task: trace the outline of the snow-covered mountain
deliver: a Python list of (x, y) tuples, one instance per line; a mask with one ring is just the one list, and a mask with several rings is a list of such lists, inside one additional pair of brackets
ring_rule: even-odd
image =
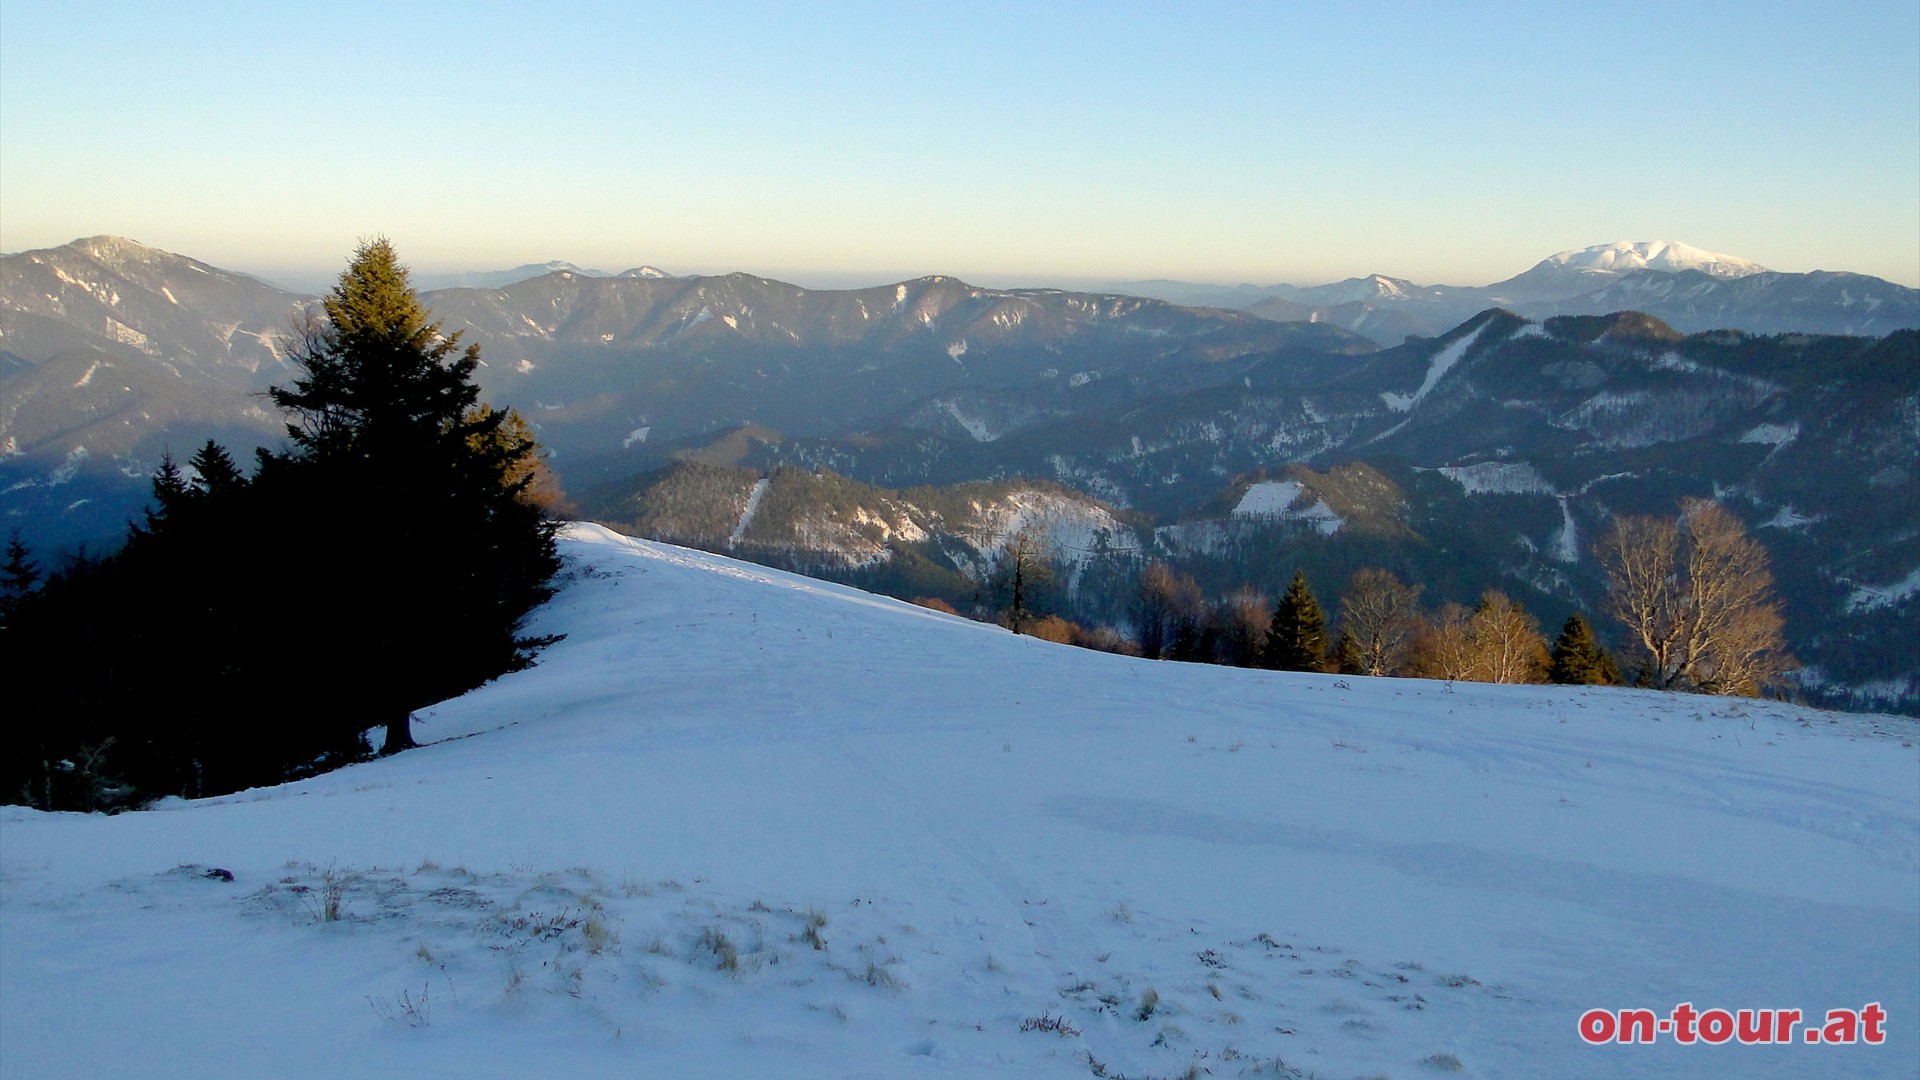
[[(536, 666), (421, 714), (422, 749), (280, 787), (108, 817), (0, 810), (0, 1077), (45, 1080), (135, 1075), (156, 1080), (373, 1077), (1418, 1077), (1912, 1077), (1920, 1053), (1920, 764), (1911, 721), (1822, 713), (1781, 704), (1610, 690), (1342, 678), (1144, 661), (1057, 646), (809, 579), (581, 527), (564, 539), (572, 580), (529, 630), (567, 635)], [(1589, 1008), (1669, 1010), (1685, 1001), (1696, 1009), (1802, 1009), (1793, 1045), (1586, 1046), (1575, 1025)], [(1805, 1045), (1801, 1030), (1873, 1002), (1886, 1014), (1884, 1045)]]
[(1768, 271), (1766, 267), (1739, 257), (1704, 251), (1676, 241), (1658, 240), (1635, 242), (1622, 241), (1561, 252), (1547, 258), (1539, 265), (1576, 270), (1619, 274), (1640, 269), (1654, 269), (1672, 273), (1688, 270), (1697, 270), (1717, 278), (1737, 278)]
[[(1345, 327), (1388, 347), (1410, 335), (1436, 336), (1489, 307), (1504, 307), (1535, 320), (1566, 314), (1601, 314), (1626, 309), (1645, 311), (1686, 332), (1731, 328), (1756, 333), (1827, 333), (1879, 336), (1901, 328), (1920, 328), (1920, 290), (1864, 275), (1820, 272), (1793, 274), (1775, 272), (1744, 258), (1701, 250), (1674, 240), (1612, 242), (1553, 254), (1522, 273), (1485, 286), (1424, 285), (1379, 274), (1319, 286), (1209, 287), (1177, 282), (1138, 282), (1140, 294), (1244, 309), (1278, 321), (1313, 320)], [(1845, 287), (1833, 287), (1832, 278), (1846, 278)]]

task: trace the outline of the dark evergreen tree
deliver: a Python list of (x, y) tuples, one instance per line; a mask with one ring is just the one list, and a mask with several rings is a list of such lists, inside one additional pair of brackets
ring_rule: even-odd
[(1327, 645), (1324, 614), (1301, 571), (1296, 570), (1289, 587), (1277, 605), (1268, 633), (1262, 666), (1271, 669), (1297, 671), (1321, 671), (1325, 669)]
[(0, 629), (4, 629), (20, 605), (42, 580), (42, 574), (38, 564), (31, 559), (29, 550), (22, 541), (20, 531), (16, 529), (10, 534), (5, 565), (0, 566)]
[(1596, 640), (1589, 623), (1577, 612), (1569, 616), (1551, 650), (1549, 678), (1553, 683), (1579, 685), (1619, 685), (1622, 681), (1616, 662)]
[(1336, 641), (1333, 651), (1333, 661), (1332, 666), (1335, 672), (1342, 674), (1362, 674), (1366, 665), (1358, 643), (1350, 632), (1343, 628)]
[(363, 244), (298, 353), (303, 377), (273, 397), (296, 414), (288, 452), (261, 452), (257, 472), (248, 479), (215, 442), (196, 453), (190, 481), (168, 456), (154, 478), (156, 506), (111, 559), (75, 560), (26, 597), (6, 627), (1, 677), (17, 707), (0, 762), (0, 798), (19, 797), (50, 808), (100, 809), (166, 793), (204, 795), (277, 781), (364, 754), (363, 730), (386, 725), (388, 751), (411, 746), (410, 713), (527, 663), (543, 641), (522, 636), (520, 626), (558, 568), (552, 524), (526, 494), (537, 449), (523, 427), (504, 427), (505, 413), (479, 405), (470, 377), (478, 358), (428, 320), (389, 244)]
[[(306, 593), (322, 602), (307, 616), (333, 626), (315, 642), (319, 670), (344, 674), (333, 706), (348, 715), (385, 724), (387, 753), (411, 746), (410, 712), (528, 663), (541, 642), (518, 634), (524, 616), (551, 593), (547, 583), (558, 568), (552, 525), (526, 494), (538, 450), (528, 434), (506, 426), (507, 412), (480, 405), (472, 376), (479, 363), (478, 346), (459, 348), (459, 334), (446, 335), (421, 304), (389, 242), (378, 240), (361, 245), (296, 355), (304, 373), (289, 387), (271, 391), (274, 402), (294, 413), (292, 454), (266, 459), (260, 478), (285, 477), (284, 491), (305, 493), (356, 512), (337, 516), (310, 539), (323, 546), (301, 553), (301, 573), (317, 576)], [(331, 604), (341, 597), (365, 598), (366, 605), (348, 613)]]
[(151, 480), (152, 491), (156, 506), (144, 512), (149, 531), (155, 528), (188, 499), (191, 490), (169, 451), (163, 455), (162, 464)]
[(190, 483), (193, 490), (203, 495), (225, 496), (244, 486), (248, 481), (227, 451), (210, 438), (188, 463), (196, 475)]

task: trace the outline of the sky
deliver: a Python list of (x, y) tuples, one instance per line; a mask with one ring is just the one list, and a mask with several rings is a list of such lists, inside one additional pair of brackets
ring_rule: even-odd
[(0, 1), (0, 251), (24, 251), (106, 232), (289, 283), (331, 276), (361, 237), (387, 235), (418, 271), (493, 269), (557, 258), (610, 272), (648, 263), (676, 273), (753, 272), (814, 285), (870, 284), (938, 272), (998, 285), (1148, 280), (1314, 284), (1377, 271), (1427, 284), (1487, 284), (1559, 251), (1619, 240), (1670, 239), (1788, 271), (1849, 270), (1920, 285), (1920, 5), (1908, 0), (1826, 3), (1028, 3), (645, 3), (175, 4)]

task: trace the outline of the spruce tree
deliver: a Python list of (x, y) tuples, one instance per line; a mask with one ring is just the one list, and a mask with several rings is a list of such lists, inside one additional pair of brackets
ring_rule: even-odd
[(211, 496), (223, 496), (244, 487), (248, 481), (225, 448), (210, 438), (188, 463), (196, 475), (189, 485), (198, 493)]
[[(538, 449), (524, 428), (507, 427), (508, 412), (478, 404), (478, 346), (459, 348), (459, 334), (444, 334), (420, 301), (390, 243), (381, 238), (361, 245), (295, 355), (304, 372), (290, 387), (271, 390), (272, 400), (298, 418), (287, 426), (293, 453), (266, 459), (256, 485), (274, 477), (278, 493), (338, 506), (344, 512), (314, 531), (302, 571), (319, 577), (305, 590), (321, 603), (310, 610), (317, 624), (307, 627), (317, 668), (344, 676), (330, 685), (338, 712), (386, 726), (385, 753), (411, 747), (410, 712), (528, 663), (543, 641), (519, 635), (527, 612), (550, 595), (549, 581), (558, 568), (552, 525), (526, 495)], [(342, 608), (340, 596), (359, 601)]]
[(1322, 671), (1325, 667), (1327, 644), (1324, 614), (1301, 571), (1296, 570), (1289, 587), (1276, 607), (1262, 659), (1262, 666), (1271, 669), (1297, 671)]
[(1549, 678), (1553, 683), (1576, 685), (1618, 685), (1621, 680), (1615, 660), (1596, 642), (1590, 624), (1577, 612), (1569, 616), (1552, 648)]
[[(208, 795), (285, 780), (364, 754), (363, 730), (386, 725), (388, 752), (411, 746), (410, 713), (527, 663), (543, 641), (522, 635), (521, 622), (546, 595), (558, 564), (551, 523), (527, 496), (537, 449), (524, 427), (506, 427), (504, 412), (479, 405), (470, 377), (479, 359), (430, 321), (384, 240), (362, 247), (295, 355), (303, 376), (272, 396), (295, 413), (289, 450), (260, 453), (257, 472), (246, 478), (221, 447), (210, 443), (194, 456), (191, 481), (168, 456), (153, 480), (157, 506), (111, 559), (73, 560), (14, 608), (0, 650), (0, 684), (8, 687), (15, 737), (0, 743), (0, 792), (26, 791), (46, 808), (93, 809), (163, 794)], [(90, 774), (126, 783), (74, 787), (61, 762), (90, 762)]]
[(1364, 661), (1359, 644), (1349, 630), (1342, 628), (1333, 649), (1333, 659), (1332, 666), (1335, 672), (1342, 674), (1364, 674)]
[(10, 534), (5, 565), (0, 566), (0, 631), (7, 626), (13, 614), (29, 593), (33, 591), (42, 579), (42, 574), (37, 564), (31, 559), (29, 550), (22, 541), (20, 531), (16, 529)]
[(150, 480), (156, 508), (144, 512), (148, 531), (155, 529), (187, 500), (191, 490), (174, 460), (170, 452), (164, 452), (160, 468)]

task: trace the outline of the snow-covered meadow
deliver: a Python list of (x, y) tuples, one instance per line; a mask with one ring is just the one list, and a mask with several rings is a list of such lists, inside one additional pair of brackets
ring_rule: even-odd
[[(14, 1077), (1359, 1077), (1912, 1076), (1920, 1072), (1920, 736), (1913, 721), (1815, 712), (1769, 703), (1622, 691), (1349, 679), (1148, 662), (1069, 649), (804, 578), (577, 526), (565, 540), (573, 578), (533, 629), (568, 634), (533, 668), (422, 714), (421, 749), (295, 784), (109, 818), (0, 809), (0, 1076)], [(1882, 1046), (1586, 1046), (1575, 1021), (1589, 1007), (1667, 1009), (1689, 1000), (1698, 1009), (1884, 1007), (1889, 1035)]]

